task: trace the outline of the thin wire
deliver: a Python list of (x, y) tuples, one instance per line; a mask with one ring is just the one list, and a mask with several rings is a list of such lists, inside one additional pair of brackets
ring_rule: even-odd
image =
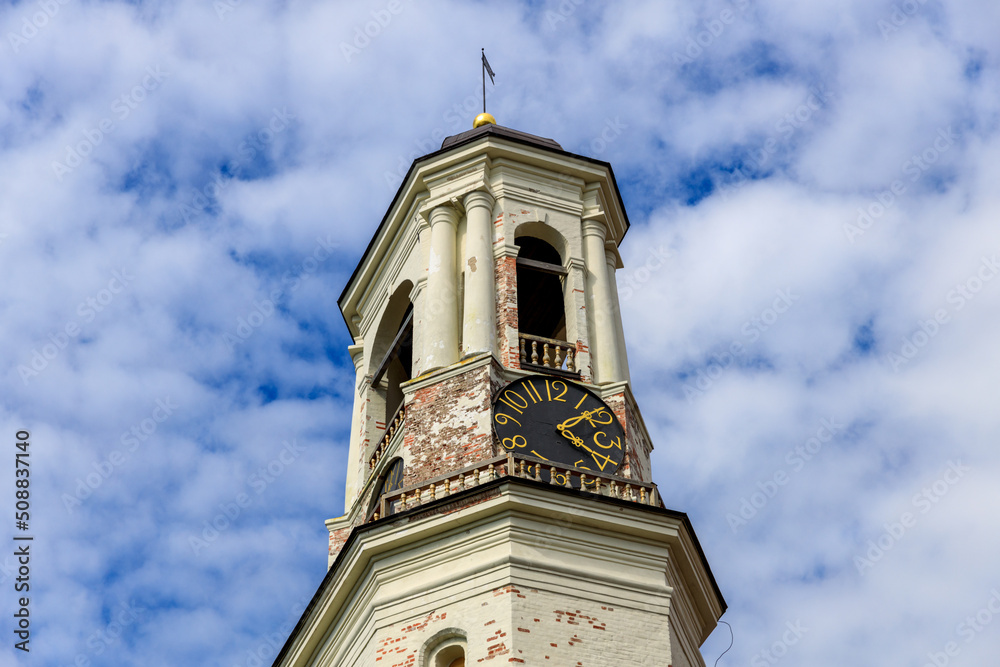
[(731, 636), (731, 642), (729, 646), (717, 659), (715, 663), (714, 667), (716, 667), (721, 659), (732, 647), (734, 643), (734, 636), (732, 626), (727, 622), (719, 619), (719, 623), (723, 623), (729, 627)]

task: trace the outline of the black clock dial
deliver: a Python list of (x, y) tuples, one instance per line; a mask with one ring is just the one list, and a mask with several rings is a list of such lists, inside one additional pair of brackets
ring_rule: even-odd
[(369, 506), (368, 515), (371, 516), (377, 507), (382, 496), (385, 494), (402, 488), (404, 466), (402, 458), (396, 458), (382, 473), (375, 487)]
[(512, 382), (498, 393), (493, 403), (493, 428), (504, 450), (606, 474), (615, 474), (624, 459), (625, 434), (612, 410), (593, 392), (573, 382), (542, 375), (532, 375)]

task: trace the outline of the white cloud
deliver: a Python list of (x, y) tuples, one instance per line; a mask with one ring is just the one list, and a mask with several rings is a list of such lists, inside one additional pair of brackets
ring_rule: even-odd
[[(290, 617), (293, 604), (315, 591), (326, 563), (324, 519), (340, 513), (353, 373), (335, 300), (413, 158), (468, 127), (479, 106), (479, 49), (485, 46), (498, 77), (487, 104), (501, 122), (613, 163), (633, 225), (621, 249), (634, 292), (623, 304), (634, 386), (656, 445), (653, 472), (668, 503), (690, 514), (729, 605), (737, 644), (723, 662), (747, 664), (797, 620), (809, 629), (783, 662), (831, 666), (858, 659), (920, 666), (955, 637), (956, 624), (985, 605), (995, 586), (998, 421), (995, 407), (1000, 279), (975, 282), (984, 259), (998, 253), (998, 8), (985, 2), (925, 3), (886, 33), (894, 3), (796, 3), (780, 0), (622, 5), (484, 5), (443, 1), (410, 3), (350, 58), (342, 50), (385, 4), (239, 3), (220, 16), (210, 3), (65, 3), (27, 38), (37, 3), (8, 4), (1, 10), (0, 137), (0, 303), (4, 432), (33, 431), (38, 545), (39, 664), (70, 664), (79, 653), (99, 664), (232, 664)], [(907, 510), (919, 519), (862, 575), (853, 559)], [(89, 641), (120, 604), (134, 602), (145, 609), (99, 656)], [(939, 479), (953, 459), (972, 469), (923, 515), (912, 497)], [(254, 500), (201, 552), (189, 541), (243, 492)], [(305, 448), (295, 461), (257, 494), (251, 478), (287, 441)], [(991, 628), (959, 643), (964, 664), (986, 664), (998, 651)], [(826, 419), (845, 425), (808, 460), (795, 457)], [(775, 493), (736, 531), (727, 520), (753, 493)], [(107, 464), (134, 427), (146, 436), (123, 463)], [(179, 406), (150, 433), (142, 432), (160, 399)], [(63, 498), (96, 473), (90, 493), (69, 514)], [(235, 346), (227, 338), (257, 309), (264, 315)], [(724, 628), (704, 648), (710, 663), (729, 642)], [(320, 244), (332, 253), (311, 272), (302, 264)], [(606, 145), (593, 143), (610, 121), (621, 131)], [(653, 247), (667, 258), (640, 275)], [(284, 109), (293, 118), (277, 132), (270, 123)], [(948, 315), (931, 336), (926, 323), (942, 310)], [(273, 311), (261, 304), (284, 285)], [(778, 314), (779, 291), (795, 296)], [(123, 269), (135, 279), (109, 285)], [(0, 665), (17, 658), (4, 644)], [(809, 106), (817, 89), (830, 96)], [(733, 342), (743, 350), (724, 362)]]

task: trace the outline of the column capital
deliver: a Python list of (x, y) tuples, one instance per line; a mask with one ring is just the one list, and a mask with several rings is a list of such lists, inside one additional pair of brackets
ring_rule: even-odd
[(362, 370), (362, 366), (364, 359), (364, 344), (356, 344), (348, 346), (348, 351), (355, 367), (356, 373)]
[(600, 238), (602, 245), (607, 237), (607, 228), (605, 224), (599, 220), (589, 219), (584, 219), (582, 222), (582, 232), (585, 237), (590, 236), (596, 236)]
[(623, 267), (617, 245), (612, 241), (605, 241), (605, 251), (607, 264), (612, 271)]
[(477, 207), (484, 207), (489, 208), (492, 213), (492, 208), (495, 201), (494, 196), (488, 191), (480, 189), (472, 191), (465, 195), (463, 202), (465, 208), (467, 212), (472, 208)]
[(442, 204), (431, 210), (429, 216), (429, 222), (432, 228), (441, 223), (447, 223), (455, 227), (457, 227), (459, 217), (456, 208), (450, 204)]

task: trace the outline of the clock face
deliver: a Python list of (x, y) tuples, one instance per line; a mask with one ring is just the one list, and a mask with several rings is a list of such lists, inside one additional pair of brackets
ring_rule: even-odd
[(402, 458), (396, 458), (384, 471), (375, 487), (375, 490), (371, 498), (368, 514), (370, 517), (377, 508), (382, 495), (402, 488), (404, 466)]
[(499, 392), (493, 404), (493, 426), (498, 439), (505, 450), (563, 464), (607, 474), (615, 474), (624, 459), (625, 436), (623, 430), (611, 409), (591, 391), (572, 382), (541, 375), (532, 375), (513, 382)]

